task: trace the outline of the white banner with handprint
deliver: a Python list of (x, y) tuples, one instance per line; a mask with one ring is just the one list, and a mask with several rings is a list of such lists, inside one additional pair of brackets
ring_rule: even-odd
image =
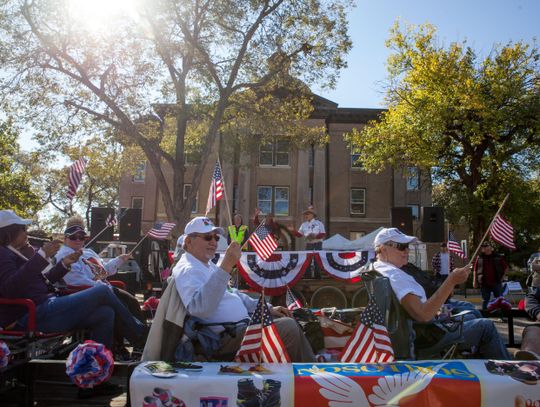
[(295, 364), (264, 364), (260, 366), (249, 364), (200, 363), (199, 370), (184, 370), (180, 368), (174, 373), (166, 375), (153, 374), (141, 364), (135, 370), (130, 380), (131, 406), (201, 406), (206, 407), (245, 406), (289, 406), (360, 407), (399, 406), (403, 407), (438, 406), (495, 406), (540, 407), (540, 361), (528, 361), (450, 360), (446, 361), (429, 361), (399, 362), (384, 364), (343, 364), (337, 363)]

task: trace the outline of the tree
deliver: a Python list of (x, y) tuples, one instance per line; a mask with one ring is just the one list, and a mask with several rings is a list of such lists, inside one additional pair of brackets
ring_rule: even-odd
[[(6, 108), (16, 109), (25, 120), (30, 120), (46, 134), (48, 142), (58, 142), (90, 128), (109, 126), (115, 130), (115, 138), (125, 146), (139, 146), (156, 176), (167, 215), (182, 227), (188, 219), (209, 156), (221, 134), (238, 136), (236, 145), (247, 146), (251, 143), (237, 143), (243, 137), (252, 140), (255, 133), (263, 138), (277, 135), (273, 126), (259, 126), (262, 132), (247, 131), (254, 124), (260, 124), (272, 109), (282, 115), (281, 130), (297, 129), (299, 121), (309, 116), (309, 93), (296, 91), (301, 90), (297, 82), (288, 80), (291, 76), (300, 78), (307, 84), (317, 83), (332, 87), (340, 69), (346, 64), (342, 56), (352, 47), (347, 32), (346, 11), (351, 5), (351, 0), (259, 0), (241, 3), (230, 0), (144, 0), (136, 18), (127, 17), (100, 31), (89, 30), (83, 23), (72, 19), (62, 0), (33, 1), (24, 0), (21, 7), (19, 1), (7, 1), (1, 6), (0, 37), (0, 58), (5, 74), (1, 76), (3, 93), (11, 96), (3, 100)], [(201, 157), (195, 169), (189, 196), (184, 201), (185, 154), (191, 148)], [(172, 167), (173, 185), (167, 185), (164, 166)], [(321, 132), (311, 132), (313, 138), (321, 137)]]
[(11, 121), (7, 121), (0, 123), (0, 151), (2, 151), (0, 158), (0, 208), (13, 210), (22, 216), (33, 216), (40, 207), (40, 202), (39, 195), (34, 191), (32, 187), (30, 174), (19, 164), (24, 154), (20, 152), (18, 141), (18, 133), (13, 127)]
[(360, 154), (360, 159), (367, 170), (376, 171), (387, 165), (408, 165), (431, 170), (438, 197), (444, 202), (456, 204), (449, 213), (456, 219), (463, 216), (473, 233), (473, 242), (478, 242), (507, 191), (513, 191), (504, 212), (512, 222), (531, 228), (537, 228), (518, 216), (527, 209), (538, 216), (538, 195), (532, 204), (521, 199), (525, 196), (531, 196), (527, 181), (532, 173), (539, 168), (540, 114), (540, 89), (539, 56), (537, 47), (519, 42), (495, 47), (489, 56), (482, 59), (465, 43), (452, 43), (447, 48), (438, 44), (433, 26), (408, 27), (404, 30), (396, 23), (386, 44), (394, 50), (388, 61), (389, 79), (387, 93), (388, 109), (379, 120), (361, 131), (349, 134), (349, 140)]

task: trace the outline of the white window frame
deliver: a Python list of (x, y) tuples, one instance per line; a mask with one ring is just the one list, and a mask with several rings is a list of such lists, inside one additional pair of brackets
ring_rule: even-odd
[(406, 185), (407, 191), (417, 191), (419, 190), (420, 178), (420, 173), (417, 167), (407, 167), (406, 170)]
[[(275, 216), (288, 216), (290, 211), (290, 187), (286, 186), (279, 186), (261, 185), (257, 187), (257, 206), (265, 213), (273, 212)], [(281, 201), (276, 199), (277, 194), (275, 192), (280, 189), (287, 190), (287, 213), (276, 213), (276, 203)], [(270, 190), (270, 200), (261, 201), (259, 191), (264, 188)], [(261, 202), (265, 202), (265, 205), (261, 205)], [(281, 202), (285, 202), (283, 199)], [(269, 202), (269, 208), (267, 207)]]
[(138, 163), (135, 169), (135, 173), (133, 174), (132, 181), (135, 183), (143, 183), (145, 182), (146, 168), (146, 161), (145, 161)]
[(357, 162), (357, 158), (359, 158), (360, 154), (361, 153), (355, 153), (353, 152), (353, 148), (351, 148), (350, 151), (350, 168), (353, 169), (357, 170), (359, 169), (363, 169), (363, 165), (362, 164)]
[(410, 206), (413, 219), (414, 220), (419, 220), (420, 212), (420, 206), (415, 204), (410, 204), (406, 206), (409, 207)]
[[(259, 147), (259, 167), (290, 167), (291, 153), (291, 148), (290, 141), (286, 139), (281, 138), (277, 138), (273, 141), (268, 143), (262, 144)], [(278, 164), (278, 155), (286, 155), (287, 159), (287, 163), (285, 164), (282, 163)], [(270, 162), (266, 161), (262, 163), (261, 156), (263, 152), (270, 155)], [(278, 150), (278, 143), (285, 143), (287, 147), (287, 150)]]
[[(137, 209), (141, 209), (141, 211), (143, 210), (144, 206), (144, 197), (136, 196), (132, 196), (131, 199), (131, 208)], [(136, 200), (140, 200), (141, 204), (141, 206), (140, 207), (136, 207), (134, 204), (135, 199)]]
[[(365, 215), (366, 213), (366, 188), (351, 188), (350, 191), (350, 214), (353, 215)], [(361, 200), (353, 201), (353, 191), (362, 191), (363, 193), (363, 199)], [(360, 204), (364, 205), (363, 206), (363, 211), (354, 211), (353, 209), (353, 205), (358, 205)]]

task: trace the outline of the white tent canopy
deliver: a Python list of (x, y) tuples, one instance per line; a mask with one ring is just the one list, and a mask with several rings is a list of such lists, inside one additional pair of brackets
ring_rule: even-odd
[(374, 250), (373, 242), (377, 234), (382, 228), (381, 227), (360, 238), (352, 241), (346, 238), (339, 234), (336, 234), (331, 237), (323, 242), (323, 249), (326, 250), (358, 251)]

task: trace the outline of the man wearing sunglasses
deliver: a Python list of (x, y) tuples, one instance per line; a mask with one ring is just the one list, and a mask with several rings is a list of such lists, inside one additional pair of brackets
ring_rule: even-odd
[[(383, 228), (376, 236), (374, 242), (377, 260), (374, 264), (375, 270), (389, 279), (393, 291), (401, 305), (413, 320), (424, 323), (432, 321), (437, 315), (445, 301), (453, 292), (455, 286), (466, 281), (471, 271), (471, 265), (460, 268), (455, 268), (437, 290), (428, 299), (424, 289), (415, 279), (400, 269), (408, 263), (409, 244), (414, 243), (417, 238), (404, 234), (396, 228)], [(478, 349), (482, 357), (507, 360), (510, 356), (492, 321), (484, 318), (480, 318), (463, 322), (463, 332), (466, 347)], [(459, 339), (459, 329), (454, 332), (446, 332), (444, 340), (450, 341)]]
[[(196, 217), (187, 224), (184, 230), (184, 247), (185, 253), (172, 271), (178, 293), (189, 314), (200, 319), (205, 323), (234, 323), (248, 319), (255, 310), (258, 300), (229, 287), (230, 272), (241, 257), (241, 246), (233, 241), (228, 247), (220, 265), (216, 265), (211, 261), (214, 257), (219, 241), (224, 235), (223, 229), (215, 226), (208, 217)], [(315, 359), (309, 343), (286, 307), (270, 307), (270, 312), (274, 318), (274, 323), (293, 362), (313, 362)], [(215, 357), (234, 354), (239, 349), (247, 323), (235, 324), (235, 332), (226, 331), (222, 325), (211, 326), (212, 331), (220, 335), (220, 348)]]

